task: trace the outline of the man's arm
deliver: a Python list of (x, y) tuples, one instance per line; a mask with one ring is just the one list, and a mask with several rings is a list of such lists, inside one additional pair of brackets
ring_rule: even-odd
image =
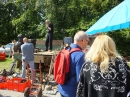
[(49, 24), (46, 24), (47, 29), (51, 31), (51, 28)]
[(51, 24), (49, 25), (48, 25), (47, 29), (48, 27), (48, 30), (52, 31), (53, 29), (53, 25)]

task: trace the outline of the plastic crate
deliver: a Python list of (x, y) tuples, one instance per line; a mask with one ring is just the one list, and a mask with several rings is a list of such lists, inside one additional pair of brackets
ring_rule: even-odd
[(18, 91), (19, 87), (19, 84), (22, 79), (23, 78), (11, 78), (13, 79), (8, 79), (7, 82), (7, 86), (8, 90), (13, 90)]
[(25, 88), (27, 87), (31, 87), (31, 80), (26, 80), (25, 82), (21, 83), (19, 83), (19, 86), (18, 91), (20, 92), (24, 92)]
[(4, 89), (7, 88), (7, 83), (5, 82), (1, 82), (0, 85), (0, 89)]
[(19, 83), (19, 86), (18, 91), (20, 92), (24, 92), (24, 91), (27, 86), (27, 82), (23, 82), (25, 83)]
[(13, 90), (13, 80), (7, 80), (7, 89), (9, 90)]
[(31, 85), (31, 81), (30, 80), (26, 80), (23, 82), (21, 82), (23, 78), (14, 78), (10, 80), (7, 80), (7, 86), (8, 90), (12, 90), (20, 92), (24, 92), (24, 91), (26, 87), (30, 87)]
[(21, 82), (22, 78), (13, 78), (13, 90), (18, 91), (19, 91), (19, 83)]

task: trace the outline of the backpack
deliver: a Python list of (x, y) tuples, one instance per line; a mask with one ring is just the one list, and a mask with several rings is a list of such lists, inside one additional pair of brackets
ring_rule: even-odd
[(65, 48), (59, 52), (55, 59), (54, 64), (54, 79), (56, 83), (57, 81), (57, 83), (62, 85), (66, 83), (65, 82), (69, 79), (67, 79), (67, 74), (69, 73), (70, 67), (70, 54), (73, 52), (78, 51), (82, 51), (78, 48), (72, 48), (71, 50), (71, 47), (69, 51), (68, 47)]

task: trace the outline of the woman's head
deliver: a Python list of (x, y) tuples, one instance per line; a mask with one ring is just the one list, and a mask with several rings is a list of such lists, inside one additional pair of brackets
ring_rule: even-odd
[(108, 69), (108, 65), (110, 60), (112, 61), (114, 61), (112, 60), (120, 55), (117, 53), (115, 42), (114, 43), (113, 39), (106, 35), (100, 35), (96, 37), (90, 49), (86, 55), (85, 58), (87, 60), (89, 60), (95, 63), (100, 64), (100, 68), (102, 72), (103, 70), (103, 72), (107, 70)]

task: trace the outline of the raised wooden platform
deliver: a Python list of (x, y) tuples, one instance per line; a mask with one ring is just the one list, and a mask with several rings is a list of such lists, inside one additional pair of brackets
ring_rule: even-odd
[[(60, 51), (54, 51), (50, 52), (46, 51), (47, 52), (40, 52), (34, 53), (34, 57), (35, 69), (38, 69), (39, 68), (39, 64), (41, 61), (42, 65), (42, 71), (44, 72), (48, 72), (50, 74), (52, 71), (54, 61), (55, 57), (58, 53)], [(17, 52), (14, 52), (14, 56), (13, 54), (14, 58), (14, 60), (22, 60), (22, 54)]]
[[(59, 51), (53, 51), (51, 52), (48, 51), (44, 52), (40, 52), (34, 53), (34, 62), (36, 63), (40, 63), (40, 59), (42, 64), (43, 62), (44, 64), (44, 58), (50, 56), (57, 54)], [(23, 59), (22, 58), (22, 54), (18, 52), (14, 52), (13, 57), (14, 55), (14, 59), (19, 60)]]
[[(63, 44), (63, 40), (53, 40), (53, 45), (58, 46), (62, 45)], [(36, 40), (36, 44), (43, 44), (44, 45), (45, 44), (45, 40)]]

